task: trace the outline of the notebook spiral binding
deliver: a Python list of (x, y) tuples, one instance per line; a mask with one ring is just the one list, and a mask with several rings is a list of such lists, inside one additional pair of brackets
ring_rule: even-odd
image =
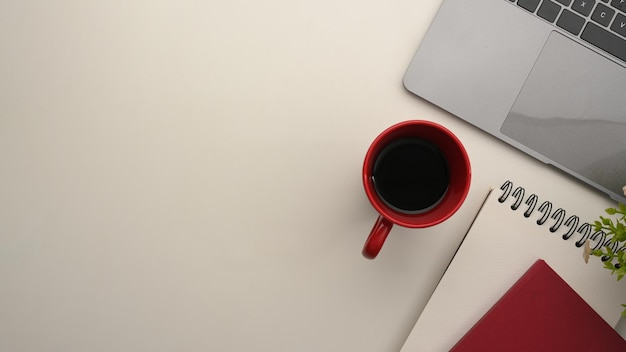
[[(594, 231), (594, 226), (586, 222), (582, 222), (580, 218), (576, 215), (571, 215), (568, 217), (566, 211), (562, 208), (558, 208), (553, 211), (553, 204), (549, 201), (544, 201), (539, 205), (539, 197), (535, 194), (531, 194), (526, 198), (526, 190), (522, 187), (515, 187), (511, 181), (507, 180), (501, 186), (502, 193), (497, 200), (501, 203), (505, 203), (511, 196), (514, 200), (510, 208), (515, 211), (521, 207), (524, 209), (523, 216), (529, 219), (534, 213), (538, 213), (536, 223), (541, 226), (545, 224), (550, 220), (549, 232), (555, 233), (564, 226), (562, 240), (568, 240), (574, 236), (581, 237), (574, 243), (576, 247), (582, 247), (588, 239), (595, 243), (594, 250), (610, 245), (613, 252), (626, 250), (626, 246), (617, 249), (618, 242), (611, 243), (604, 231)], [(600, 259), (606, 262), (609, 258), (605, 256)]]

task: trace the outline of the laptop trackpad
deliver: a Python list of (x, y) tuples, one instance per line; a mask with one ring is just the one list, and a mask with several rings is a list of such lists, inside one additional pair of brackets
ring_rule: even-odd
[(518, 97), (501, 128), (501, 132), (529, 148), (527, 152), (543, 160), (547, 157), (552, 160), (552, 164), (569, 169), (583, 177), (613, 192), (621, 194), (626, 181), (626, 69), (554, 31), (550, 36)]

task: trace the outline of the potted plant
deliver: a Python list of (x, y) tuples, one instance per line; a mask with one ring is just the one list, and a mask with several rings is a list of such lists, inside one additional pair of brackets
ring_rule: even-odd
[[(617, 281), (620, 281), (626, 274), (626, 205), (619, 203), (617, 208), (609, 208), (604, 211), (611, 217), (600, 216), (599, 220), (595, 221), (594, 226), (595, 231), (603, 231), (606, 235), (607, 240), (602, 248), (594, 250), (590, 249), (589, 241), (586, 242), (584, 256), (587, 263), (590, 255), (602, 257), (603, 266), (616, 276)], [(625, 308), (621, 315), (626, 318), (626, 304), (621, 304)], [(626, 185), (623, 192), (626, 196)]]

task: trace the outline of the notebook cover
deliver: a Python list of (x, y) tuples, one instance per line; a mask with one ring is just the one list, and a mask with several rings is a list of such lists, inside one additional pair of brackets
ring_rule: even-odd
[(528, 270), (451, 350), (456, 352), (471, 351), (626, 351), (626, 341), (573, 290), (544, 260), (537, 260)]

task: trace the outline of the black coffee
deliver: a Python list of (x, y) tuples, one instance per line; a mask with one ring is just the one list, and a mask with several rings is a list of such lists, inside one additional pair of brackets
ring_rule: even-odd
[(372, 179), (377, 193), (387, 205), (400, 212), (413, 214), (427, 211), (436, 205), (443, 197), (447, 190), (449, 182), (449, 173), (446, 161), (438, 148), (431, 143), (417, 137), (410, 137), (397, 140), (384, 147), (375, 162)]

